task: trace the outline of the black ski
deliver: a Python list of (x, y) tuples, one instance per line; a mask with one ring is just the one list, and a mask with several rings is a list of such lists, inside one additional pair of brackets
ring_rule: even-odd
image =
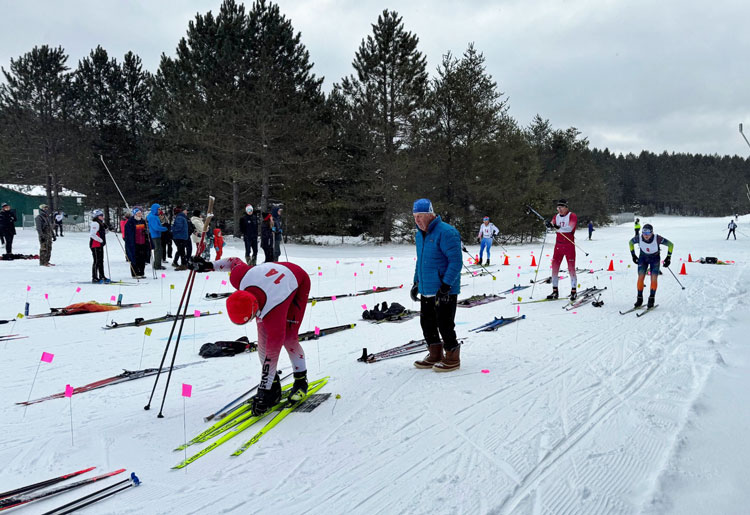
[(637, 317), (641, 317), (648, 313), (649, 312), (654, 310), (659, 305), (655, 305), (652, 307), (648, 308), (644, 311), (636, 314)]
[[(118, 323), (113, 320), (107, 325), (102, 328), (105, 329), (111, 329), (127, 327), (136, 327), (172, 321), (177, 317), (175, 315), (169, 313), (163, 316), (151, 319), (137, 318), (133, 322), (123, 323)], [(213, 313), (208, 311), (200, 313), (200, 317), (204, 317), (220, 314), (223, 312)], [(188, 319), (192, 318), (196, 318), (195, 314), (188, 314), (184, 317)]]
[(326, 328), (322, 328), (318, 330), (318, 334), (315, 333), (315, 331), (308, 331), (304, 333), (299, 334), (299, 341), (305, 341), (314, 340), (324, 336), (332, 334), (349, 329), (352, 329), (357, 325), (354, 323)]
[[(84, 507), (95, 503), (122, 491), (132, 487), (136, 487), (140, 485), (140, 479), (132, 472), (131, 477), (108, 486), (79, 498), (59, 507), (44, 513), (43, 515), (65, 515), (76, 511)], [(72, 506), (76, 507), (68, 509)], [(126, 484), (128, 486), (121, 486)], [(117, 490), (112, 489), (117, 488)]]

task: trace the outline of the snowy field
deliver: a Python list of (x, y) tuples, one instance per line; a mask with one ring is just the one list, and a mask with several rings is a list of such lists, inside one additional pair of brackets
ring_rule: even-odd
[[(18, 333), (29, 338), (1, 343), (0, 390), (0, 492), (93, 465), (100, 474), (122, 467), (136, 473), (144, 483), (90, 508), (88, 512), (125, 514), (304, 513), (629, 514), (633, 513), (716, 514), (747, 513), (749, 494), (750, 364), (749, 331), (750, 238), (738, 233), (738, 241), (725, 241), (727, 219), (659, 217), (645, 220), (676, 244), (672, 270), (677, 274), (688, 257), (712, 256), (736, 262), (728, 266), (688, 263), (683, 292), (667, 270), (660, 279), (656, 310), (641, 318), (617, 313), (633, 306), (636, 276), (627, 245), (633, 224), (597, 229), (591, 242), (579, 230), (578, 266), (601, 270), (613, 260), (615, 271), (579, 275), (580, 287), (607, 286), (602, 309), (588, 305), (567, 313), (560, 302), (520, 305), (525, 320), (486, 334), (468, 331), (496, 317), (517, 314), (510, 298), (470, 309), (459, 309), (456, 317), (458, 337), (466, 337), (460, 371), (444, 374), (413, 368), (414, 355), (367, 365), (356, 361), (365, 345), (371, 353), (422, 337), (418, 318), (399, 324), (371, 324), (361, 319), (362, 304), (397, 301), (411, 309), (419, 309), (409, 298), (415, 255), (414, 246), (287, 246), (288, 258), (312, 273), (312, 296), (341, 294), (372, 287), (404, 284), (402, 290), (308, 306), (302, 331), (355, 322), (356, 328), (304, 343), (311, 379), (331, 376), (323, 391), (335, 394), (311, 413), (293, 413), (241, 457), (228, 456), (247, 438), (237, 437), (182, 470), (170, 470), (185, 454), (171, 451), (182, 442), (206, 428), (203, 418), (258, 382), (260, 370), (256, 353), (213, 359), (174, 371), (162, 420), (156, 418), (164, 382), (160, 381), (151, 411), (143, 411), (153, 384), (152, 377), (23, 408), (13, 403), (26, 400), (42, 351), (54, 354), (53, 363), (40, 363), (31, 399), (131, 370), (158, 366), (172, 324), (157, 324), (148, 338), (141, 327), (103, 331), (106, 321), (126, 322), (175, 312), (188, 272), (166, 271), (166, 279), (149, 279), (133, 286), (75, 284), (89, 280), (91, 259), (85, 234), (69, 234), (54, 243), (51, 268), (39, 267), (37, 261), (0, 262), (3, 295), (0, 319), (10, 319), (23, 310), (27, 292), (32, 315), (52, 308), (88, 300), (107, 302), (121, 293), (125, 302), (152, 301), (148, 306), (115, 312), (29, 320), (0, 325), (0, 334)], [(510, 266), (493, 266), (497, 278), (464, 276), (461, 298), (480, 293), (496, 293), (533, 278), (532, 253), (539, 259), (540, 244), (509, 247)], [(255, 323), (236, 327), (224, 315), (186, 321), (176, 363), (203, 361), (196, 353), (203, 342), (256, 336)], [(220, 310), (224, 303), (203, 300), (204, 293), (227, 291), (225, 273), (197, 277), (190, 309)], [(103, 486), (98, 484), (15, 510), (21, 513), (40, 513)], [(128, 268), (113, 234), (108, 236), (112, 278), (129, 280)], [(26, 230), (17, 235), (14, 253), (37, 254), (36, 233)], [(541, 274), (548, 275), (551, 237), (543, 252)], [(224, 255), (243, 255), (242, 244), (230, 240)], [(532, 296), (538, 300), (551, 291), (549, 285), (538, 285)], [(182, 401), (181, 382), (193, 385), (192, 397)], [(750, 217), (742, 217), (739, 230), (750, 235)], [(494, 246), (493, 263), (501, 263), (502, 249)], [(279, 367), (289, 370), (288, 359), (283, 351)], [(569, 280), (560, 282), (562, 295), (569, 291)], [(530, 300), (531, 288), (516, 294)]]

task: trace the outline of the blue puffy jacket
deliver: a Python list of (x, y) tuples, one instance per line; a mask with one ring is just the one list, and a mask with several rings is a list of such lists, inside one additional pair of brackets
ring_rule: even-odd
[(460, 273), (462, 265), (462, 246), (459, 233), (454, 227), (442, 221), (441, 217), (437, 216), (430, 224), (426, 233), (418, 229), (416, 237), (417, 259), (414, 277), (414, 282), (418, 284), (419, 293), (425, 296), (432, 296), (436, 295), (442, 283), (451, 285), (450, 294), (460, 294)]
[(159, 219), (158, 212), (159, 208), (160, 208), (159, 204), (153, 204), (150, 209), (150, 212), (146, 219), (148, 226), (150, 235), (152, 239), (161, 237), (161, 233), (167, 231), (167, 228), (162, 225)]
[(178, 213), (173, 222), (172, 229), (172, 236), (174, 240), (188, 240), (189, 236), (189, 232), (188, 221), (187, 217), (184, 212)]

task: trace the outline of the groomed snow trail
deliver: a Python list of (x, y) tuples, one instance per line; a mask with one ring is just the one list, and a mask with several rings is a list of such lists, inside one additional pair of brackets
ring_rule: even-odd
[[(158, 366), (171, 324), (154, 325), (151, 337), (145, 337), (143, 327), (102, 331), (107, 319), (125, 322), (175, 311), (187, 274), (169, 270), (164, 281), (149, 279), (136, 286), (76, 286), (91, 274), (86, 235), (68, 234), (53, 247), (54, 268), (41, 268), (33, 261), (3, 262), (5, 300), (0, 318), (10, 318), (23, 309), (28, 284), (32, 314), (47, 311), (46, 292), (53, 308), (84, 300), (106, 301), (122, 292), (123, 302), (152, 301), (150, 306), (111, 313), (33, 320), (0, 325), (0, 334), (19, 333), (30, 338), (2, 343), (0, 464), (0, 491), (95, 464), (100, 472), (123, 467), (140, 475), (143, 486), (101, 503), (99, 513), (357, 513), (628, 514), (654, 510), (654, 500), (669, 495), (663, 474), (674, 460), (679, 440), (708, 379), (721, 363), (725, 333), (738, 323), (732, 314), (747, 291), (749, 240), (724, 241), (726, 220), (659, 217), (647, 220), (676, 245), (672, 269), (677, 274), (689, 254), (736, 261), (728, 267), (688, 263), (683, 292), (667, 270), (659, 279), (658, 308), (644, 317), (617, 314), (633, 305), (636, 273), (627, 249), (631, 225), (597, 229), (590, 243), (579, 230), (578, 242), (591, 256), (578, 255), (578, 266), (599, 269), (613, 263), (616, 271), (577, 275), (580, 287), (607, 286), (602, 309), (587, 305), (567, 313), (560, 302), (520, 305), (527, 319), (487, 334), (467, 331), (496, 317), (517, 315), (516, 296), (529, 301), (530, 288), (504, 300), (457, 312), (457, 333), (466, 338), (460, 371), (443, 375), (412, 367), (413, 356), (366, 365), (356, 361), (365, 345), (371, 353), (422, 337), (418, 319), (398, 324), (372, 325), (361, 319), (361, 305), (395, 301), (417, 310), (408, 296), (414, 266), (412, 246), (358, 247), (319, 247), (288, 245), (289, 258), (311, 272), (313, 295), (339, 294), (375, 286), (405, 284), (402, 290), (309, 306), (302, 331), (357, 321), (357, 328), (305, 343), (310, 377), (332, 376), (324, 391), (336, 394), (311, 413), (293, 413), (247, 453), (235, 458), (228, 455), (252, 435), (251, 429), (181, 471), (170, 470), (185, 454), (171, 451), (183, 441), (183, 404), (180, 383), (193, 384), (193, 397), (185, 401), (188, 438), (205, 429), (203, 418), (257, 382), (260, 370), (255, 354), (213, 359), (174, 372), (163, 419), (156, 418), (164, 382), (162, 378), (150, 412), (143, 409), (154, 381), (151, 377), (72, 397), (74, 444), (70, 434), (70, 400), (59, 399), (23, 408), (12, 403), (26, 399), (42, 351), (55, 353), (53, 364), (42, 363), (31, 398), (43, 396), (132, 369)], [(177, 363), (199, 361), (197, 350), (203, 342), (257, 335), (254, 324), (238, 328), (222, 316), (186, 321)], [(511, 266), (495, 267), (497, 279), (464, 277), (463, 295), (499, 292), (533, 277), (531, 251), (538, 257), (539, 245), (509, 248)], [(198, 275), (190, 309), (221, 310), (224, 301), (203, 301), (203, 293), (229, 290), (220, 284), (225, 274)], [(126, 279), (128, 269), (114, 240), (108, 248), (114, 279)], [(24, 230), (16, 239), (17, 252), (35, 253), (35, 233)], [(40, 510), (64, 504), (72, 495), (45, 501)], [(241, 255), (241, 242), (229, 243), (224, 255)], [(547, 295), (549, 285), (537, 285), (534, 300)], [(540, 275), (549, 270), (548, 246), (542, 259)], [(493, 263), (501, 262), (502, 250), (493, 246)], [(561, 294), (569, 291), (569, 279), (562, 279)], [(279, 366), (289, 368), (285, 355)]]

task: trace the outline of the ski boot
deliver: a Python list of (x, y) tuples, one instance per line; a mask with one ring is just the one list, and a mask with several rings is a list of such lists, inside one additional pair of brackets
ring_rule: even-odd
[(546, 297), (547, 300), (555, 300), (559, 298), (559, 292), (558, 287), (553, 287), (553, 290), (551, 294)]
[(257, 394), (253, 397), (252, 406), (252, 413), (255, 417), (266, 412), (281, 401), (282, 394), (280, 380), (278, 373), (277, 373), (273, 381), (270, 389), (260, 389), (259, 387)]
[(570, 301), (575, 301), (577, 297), (577, 292), (576, 288), (572, 288), (570, 294), (569, 299), (570, 297)]
[(650, 309), (654, 307), (655, 303), (655, 294), (652, 292), (649, 297), (647, 303), (647, 308)]
[(90, 281), (94, 284), (101, 284), (100, 280), (97, 278), (92, 278), (92, 281)]
[(634, 308), (638, 308), (638, 307), (642, 306), (643, 302), (643, 296), (642, 291), (639, 291), (637, 295), (637, 298), (635, 303), (634, 304)]
[(484, 266), (487, 267), (491, 266), (490, 265), (490, 261), (489, 258), (488, 258)]
[(106, 284), (111, 284), (111, 279), (104, 277), (105, 278), (101, 279), (101, 283)]
[(290, 402), (297, 402), (303, 399), (306, 395), (308, 390), (308, 386), (306, 370), (301, 372), (294, 372), (294, 382), (290, 390), (289, 396), (288, 398)]

